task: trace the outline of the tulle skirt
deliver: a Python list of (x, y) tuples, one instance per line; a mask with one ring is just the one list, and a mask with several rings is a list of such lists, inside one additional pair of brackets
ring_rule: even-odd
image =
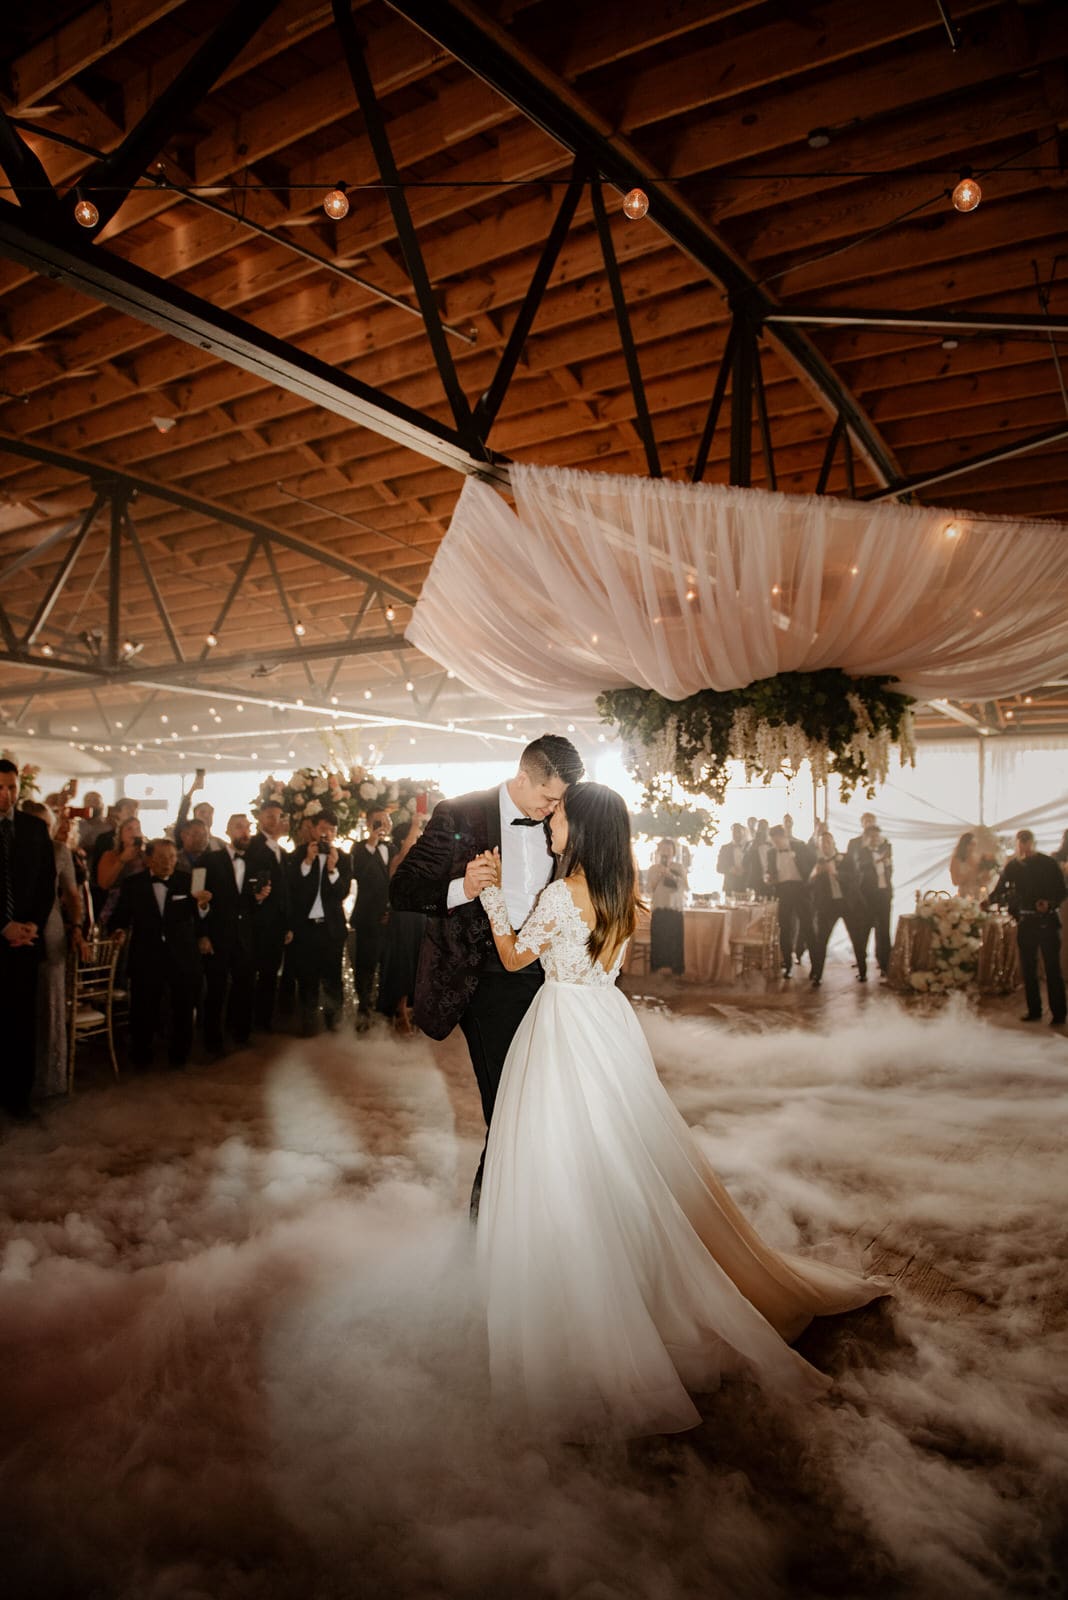
[(509, 1050), (490, 1129), (477, 1233), (477, 1247), (487, 1314), (494, 1401), (528, 1425), (572, 1437), (678, 1432), (701, 1420), (690, 1394), (714, 1389), (725, 1371), (753, 1375), (763, 1384), (801, 1396), (823, 1393), (829, 1381), (789, 1347), (813, 1316), (857, 1308), (882, 1294), (883, 1287), (825, 1263), (781, 1255), (764, 1244), (720, 1184), (658, 1078), (646, 1039), (628, 1000), (613, 986), (571, 985), (549, 980), (535, 998)]

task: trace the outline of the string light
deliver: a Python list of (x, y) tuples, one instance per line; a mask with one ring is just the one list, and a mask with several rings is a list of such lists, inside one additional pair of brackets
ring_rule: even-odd
[(302, 621), (298, 619), (294, 625), (294, 632), (297, 637), (305, 637), (306, 629)]
[(954, 523), (949, 523), (944, 530), (944, 536), (949, 539), (955, 539), (959, 536), (960, 528)]
[(323, 209), (332, 220), (340, 221), (347, 215), (350, 209), (350, 204), (345, 191), (346, 185), (340, 184), (327, 193), (323, 201)]
[(410, 693), (414, 692), (414, 682), (411, 680), (407, 680), (405, 683), (405, 687), (406, 691)]
[(640, 187), (635, 187), (626, 194), (622, 203), (622, 208), (627, 218), (631, 220), (640, 220), (647, 215), (649, 208), (649, 200), (647, 195)]
[(209, 632), (205, 637), (205, 643), (210, 648), (214, 648), (218, 643), (218, 636), (213, 632)]
[(386, 620), (389, 622), (395, 621), (395, 608), (391, 605), (386, 607), (384, 615)]
[(74, 218), (79, 225), (87, 229), (95, 227), (99, 221), (99, 210), (93, 202), (84, 198), (79, 195), (74, 210)]
[(42, 647), (41, 652), (45, 657), (51, 657), (54, 653), (53, 647), (49, 643), (45, 643)]
[(962, 168), (960, 176), (960, 180), (952, 191), (951, 198), (954, 208), (963, 213), (969, 213), (977, 208), (982, 198), (982, 191), (970, 168)]
[(366, 689), (363, 693), (363, 698), (368, 701), (372, 699), (372, 692), (370, 689)]

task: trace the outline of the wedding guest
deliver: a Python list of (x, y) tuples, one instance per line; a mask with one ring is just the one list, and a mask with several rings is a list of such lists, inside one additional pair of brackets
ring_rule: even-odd
[(85, 909), (77, 885), (72, 855), (68, 845), (73, 820), (65, 809), (55, 819), (47, 806), (32, 801), (23, 803), (22, 810), (41, 819), (50, 830), (56, 870), (56, 889), (51, 910), (41, 934), (42, 953), (38, 974), (35, 1073), (35, 1091), (38, 1096), (48, 1097), (64, 1093), (67, 1087), (67, 960), (70, 939), (80, 934)]
[(100, 887), (98, 873), (99, 864), (105, 854), (114, 849), (116, 833), (123, 823), (137, 816), (140, 803), (135, 799), (123, 796), (118, 799), (109, 811), (106, 828), (97, 834), (88, 857), (88, 871), (94, 918), (99, 921), (108, 892)]
[(0, 1105), (18, 1121), (32, 1117), (30, 1103), (35, 1067), (38, 972), (43, 952), (42, 934), (55, 902), (56, 858), (44, 822), (18, 810), (19, 770), (14, 762), (5, 757), (0, 758), (0, 992), (4, 997), (4, 1038), (0, 1058)]
[(829, 939), (838, 920), (842, 920), (850, 937), (859, 973), (866, 973), (866, 959), (862, 930), (864, 922), (856, 869), (847, 854), (838, 852), (833, 836), (828, 830), (820, 833), (818, 852), (808, 878), (813, 916), (810, 981), (813, 987), (821, 985)]
[(741, 823), (732, 825), (731, 834), (731, 842), (723, 844), (718, 854), (716, 871), (723, 876), (723, 892), (725, 896), (735, 896), (744, 894), (749, 886), (746, 881), (745, 866), (745, 856), (747, 845), (746, 829)]
[(1052, 854), (1052, 859), (1060, 865), (1063, 874), (1068, 882), (1068, 829), (1064, 829), (1059, 847)]
[(97, 921), (105, 929), (109, 926), (110, 918), (117, 904), (122, 884), (127, 878), (145, 870), (141, 822), (135, 814), (119, 824), (109, 847), (99, 855), (96, 870), (96, 887), (103, 897), (97, 911)]
[(747, 832), (747, 842), (751, 842), (755, 837), (758, 827), (758, 819), (754, 816), (749, 816), (746, 824)]
[[(214, 822), (215, 808), (210, 802), (202, 801), (192, 807), (192, 817), (204, 824), (208, 837), (207, 850), (218, 851), (227, 849), (227, 840), (213, 835), (211, 831)], [(193, 794), (204, 787), (204, 774), (199, 770), (193, 783), (181, 798), (175, 828), (175, 837), (178, 837), (183, 826), (190, 814), (190, 807)]]
[(208, 891), (192, 895), (189, 873), (177, 871), (177, 851), (172, 840), (156, 838), (146, 848), (146, 871), (125, 880), (110, 924), (118, 930), (130, 931), (129, 973), (130, 985), (130, 1056), (134, 1067), (145, 1068), (151, 1065), (155, 1035), (165, 1020), (168, 1063), (174, 1069), (186, 1066), (193, 1041), (194, 1014), (202, 990), (202, 966), (198, 943), (201, 931), (199, 908), (211, 905)]
[(806, 886), (813, 863), (813, 856), (808, 846), (801, 841), (789, 838), (784, 827), (780, 824), (770, 830), (770, 846), (765, 875), (765, 893), (770, 892), (778, 899), (780, 942), (784, 978), (791, 977), (794, 957), (811, 948), (812, 935), (810, 904)]
[(1061, 927), (1057, 910), (1066, 897), (1064, 877), (1059, 862), (1036, 850), (1033, 832), (1024, 828), (1016, 833), (1016, 852), (1002, 870), (987, 903), (1006, 905), (1017, 925), (1017, 941), (1028, 1009), (1022, 1021), (1041, 1021), (1042, 1001), (1038, 975), (1038, 960), (1040, 953), (1045, 971), (1047, 995), (1053, 1026), (1062, 1026), (1066, 1020), (1066, 990), (1060, 964)]
[(858, 981), (867, 982), (867, 952), (870, 936), (874, 932), (875, 957), (883, 979), (888, 975), (891, 950), (892, 858), (891, 846), (883, 837), (877, 823), (870, 823), (865, 828), (856, 851), (850, 844), (851, 860), (857, 872), (860, 891), (862, 914), (861, 928), (863, 960), (858, 957)]
[(685, 964), (684, 899), (688, 884), (687, 872), (677, 858), (676, 842), (671, 839), (662, 839), (657, 846), (655, 857), (647, 875), (646, 885), (651, 907), (650, 930), (650, 971), (655, 972), (666, 968), (678, 977), (682, 976)]
[(764, 819), (752, 819), (755, 825), (750, 843), (746, 851), (745, 864), (746, 883), (758, 896), (767, 896), (767, 864), (771, 846), (768, 822)]
[(350, 862), (336, 848), (337, 822), (333, 813), (324, 809), (315, 817), (308, 830), (311, 835), (303, 849), (296, 850), (289, 859), (290, 915), (294, 934), (287, 966), (291, 966), (298, 990), (301, 1036), (310, 1037), (317, 1031), (320, 1000), (327, 1029), (335, 1032), (340, 1023), (343, 1006), (342, 969), (346, 932), (343, 904), (351, 884)]
[(951, 858), (949, 868), (951, 881), (960, 896), (980, 900), (987, 894), (995, 868), (995, 863), (983, 855), (975, 833), (967, 830), (961, 836)]
[(864, 833), (870, 827), (877, 826), (877, 819), (874, 813), (866, 812), (861, 814), (860, 822), (861, 830), (859, 834), (850, 839), (847, 845), (847, 853), (851, 856), (855, 856), (864, 845)]
[(292, 939), (288, 873), (289, 853), (284, 846), (285, 816), (279, 804), (268, 801), (260, 806), (257, 818), (257, 832), (250, 841), (246, 854), (247, 869), (253, 874), (255, 891), (270, 883), (270, 893), (261, 901), (257, 901), (254, 914), (254, 936), (256, 971), (254, 1002), (254, 1023), (257, 1031), (273, 1032), (279, 978), (286, 948)]
[(254, 921), (257, 910), (271, 893), (271, 882), (261, 883), (249, 869), (245, 855), (251, 840), (250, 820), (244, 813), (232, 814), (227, 823), (227, 843), (221, 851), (209, 850), (205, 864), (205, 887), (210, 897), (202, 918), (199, 947), (204, 960), (205, 990), (203, 1026), (205, 1048), (213, 1058), (224, 1053), (226, 1031), (240, 1048), (248, 1043), (252, 1025), (256, 967)]
[(367, 815), (367, 836), (353, 844), (350, 860), (351, 877), (356, 889), (356, 898), (350, 921), (354, 934), (353, 965), (354, 983), (358, 1005), (356, 1028), (359, 1033), (370, 1027), (376, 977), (382, 956), (389, 917), (389, 905), (392, 851), (388, 810), (380, 809)]
[(191, 874), (196, 867), (205, 865), (209, 849), (209, 834), (207, 826), (203, 821), (193, 818), (175, 827), (175, 837), (178, 847), (177, 868), (181, 871)]
[(78, 839), (79, 845), (86, 853), (90, 859), (97, 840), (109, 828), (102, 796), (98, 791), (88, 791), (84, 796), (84, 807), (86, 815), (80, 819)]
[[(427, 919), (423, 913), (390, 907), (381, 962), (377, 1003), (378, 1011), (393, 1021), (398, 1033), (407, 1036), (415, 1032), (410, 1008), (414, 997), (419, 960)], [(397, 823), (392, 830), (391, 840), (393, 852), (390, 864), (391, 880), (420, 837), (427, 818), (418, 816)]]

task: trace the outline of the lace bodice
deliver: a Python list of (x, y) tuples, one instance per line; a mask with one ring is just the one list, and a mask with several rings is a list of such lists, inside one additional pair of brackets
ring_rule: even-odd
[[(516, 948), (518, 953), (541, 952), (541, 963), (548, 980), (587, 986), (606, 986), (614, 984), (624, 957), (626, 945), (620, 948), (610, 969), (606, 969), (599, 960), (591, 961), (586, 948), (589, 930), (565, 882), (558, 880), (548, 885), (517, 936)], [(480, 899), (488, 914), (495, 933), (507, 933), (510, 927), (504, 894), (498, 886), (481, 891)]]

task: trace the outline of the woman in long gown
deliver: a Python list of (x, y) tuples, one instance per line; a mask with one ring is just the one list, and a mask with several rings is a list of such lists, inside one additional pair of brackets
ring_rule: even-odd
[(950, 875), (952, 884), (960, 896), (977, 900), (985, 898), (996, 871), (996, 863), (984, 856), (975, 832), (967, 831), (961, 835), (950, 862)]
[(38, 975), (35, 1081), (34, 1088), (36, 1096), (46, 1098), (65, 1093), (68, 1085), (66, 980), (67, 976), (68, 931), (80, 929), (82, 906), (76, 883), (74, 864), (68, 843), (71, 832), (71, 818), (64, 807), (54, 822), (51, 811), (40, 802), (24, 802), (22, 809), (40, 817), (50, 828), (56, 867), (56, 894), (50, 914), (41, 935), (42, 957)]
[(502, 890), (491, 886), (482, 895), (503, 965), (514, 972), (540, 958), (547, 975), (508, 1052), (489, 1136), (476, 1243), (487, 1303), (491, 1376), (496, 1397), (535, 1426), (572, 1437), (680, 1432), (701, 1420), (690, 1393), (711, 1390), (723, 1372), (750, 1372), (764, 1384), (806, 1396), (826, 1391), (828, 1380), (789, 1347), (813, 1317), (858, 1308), (884, 1293), (883, 1287), (821, 1262), (782, 1255), (762, 1242), (716, 1177), (660, 1081), (638, 1018), (615, 982), (635, 920), (637, 901), (628, 814), (620, 796), (598, 784), (572, 785), (550, 824), (560, 867), (518, 935), (510, 929)]

